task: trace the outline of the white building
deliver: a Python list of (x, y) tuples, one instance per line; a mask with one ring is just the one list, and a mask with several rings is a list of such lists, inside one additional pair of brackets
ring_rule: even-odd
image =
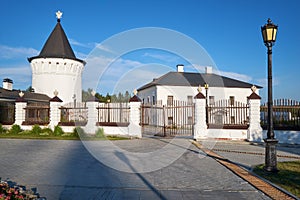
[(41, 51), (39, 55), (27, 59), (30, 63), (32, 71), (32, 87), (36, 93), (40, 93), (45, 94), (51, 97), (54, 91), (58, 91), (61, 99), (66, 103), (76, 101), (81, 103), (82, 97), (82, 74), (85, 62), (77, 58), (76, 57), (71, 47), (67, 37), (61, 25), (60, 20), (62, 13), (58, 11), (56, 14), (57, 16), (57, 23), (52, 32), (48, 38)]
[[(148, 103), (152, 104), (156, 102), (160, 102), (161, 104), (165, 105), (174, 100), (192, 102), (194, 97), (198, 93), (197, 88), (202, 85), (202, 91), (205, 96), (207, 91), (208, 100), (208, 104), (213, 104), (218, 101), (223, 100), (227, 100), (239, 102), (246, 104), (247, 102), (247, 98), (251, 93), (251, 88), (253, 84), (248, 83), (226, 77), (222, 76), (212, 73), (212, 67), (207, 67), (205, 73), (196, 73), (184, 72), (184, 65), (177, 65), (177, 72), (170, 72), (158, 78), (153, 79), (153, 81), (143, 86), (138, 89), (138, 96), (144, 103)], [(256, 93), (259, 95), (260, 86), (256, 86), (257, 88)], [(204, 86), (206, 83), (209, 86), (207, 90), (205, 90)]]

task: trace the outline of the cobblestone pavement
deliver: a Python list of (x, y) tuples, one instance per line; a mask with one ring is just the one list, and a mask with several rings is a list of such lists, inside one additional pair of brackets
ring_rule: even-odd
[[(212, 144), (214, 144), (211, 150), (237, 164), (249, 170), (250, 170), (256, 165), (261, 164), (265, 162), (265, 149), (264, 144), (252, 144), (248, 142), (230, 141), (211, 141)], [(289, 145), (277, 144), (277, 162), (296, 160), (300, 160), (300, 145)]]
[[(118, 171), (104, 165), (96, 159), (86, 150), (81, 141), (28, 140), (0, 139), (0, 177), (15, 182), (28, 188), (35, 188), (40, 195), (50, 199), (252, 199), (269, 199), (269, 198), (210, 157), (205, 156), (201, 151), (191, 144), (181, 157), (168, 166), (152, 172), (142, 173), (129, 173)], [(147, 152), (164, 147), (171, 140), (165, 139), (144, 138), (139, 140), (116, 141), (112, 143), (123, 149), (136, 152)], [(216, 143), (215, 148), (231, 148), (229, 143)], [(241, 149), (253, 148), (258, 151), (262, 147), (241, 144)], [(247, 159), (243, 160), (235, 160), (249, 166), (252, 163)], [(95, 141), (95, 144), (102, 146), (102, 141)], [(262, 162), (262, 159), (252, 158), (257, 162)], [(186, 139), (179, 139), (187, 143), (191, 143)], [(175, 148), (182, 148), (180, 145)], [(236, 147), (239, 145), (231, 145)]]

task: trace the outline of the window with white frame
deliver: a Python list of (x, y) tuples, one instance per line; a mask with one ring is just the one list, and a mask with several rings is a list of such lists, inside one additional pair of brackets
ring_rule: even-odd
[(193, 103), (193, 96), (187, 96), (187, 101), (188, 105), (192, 105)]
[(235, 101), (235, 97), (234, 96), (230, 96), (229, 98), (229, 102), (231, 106), (233, 106)]
[(213, 96), (209, 96), (209, 105), (214, 105), (215, 101), (215, 97)]
[(174, 101), (173, 96), (169, 95), (167, 98), (167, 105), (173, 105), (173, 99)]

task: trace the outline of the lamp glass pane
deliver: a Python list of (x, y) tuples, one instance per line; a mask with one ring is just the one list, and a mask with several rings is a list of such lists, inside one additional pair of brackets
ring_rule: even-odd
[(273, 30), (273, 41), (277, 40), (276, 39), (277, 29), (275, 27)]
[(268, 42), (273, 41), (273, 28), (268, 28), (266, 29), (267, 33), (267, 40)]
[(266, 42), (267, 37), (266, 34), (266, 29), (262, 29), (262, 34), (264, 42)]

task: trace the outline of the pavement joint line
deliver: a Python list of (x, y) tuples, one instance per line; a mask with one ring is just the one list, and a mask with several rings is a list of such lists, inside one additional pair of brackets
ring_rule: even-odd
[(191, 140), (192, 144), (194, 144), (197, 148), (201, 150), (209, 156), (211, 157), (231, 171), (238, 176), (243, 179), (256, 188), (271, 198), (277, 200), (289, 200), (296, 199), (278, 188), (275, 187), (269, 183), (266, 182), (257, 176), (252, 174), (252, 173), (234, 163), (227, 159), (217, 154), (213, 151), (205, 148), (199, 143), (195, 141)]
[[(263, 156), (265, 155), (264, 153), (256, 152), (239, 151), (234, 150), (220, 149), (214, 149), (212, 150), (222, 152), (237, 153), (244, 154), (259, 155)], [(300, 156), (293, 156), (285, 155), (277, 154), (277, 157), (285, 158), (300, 159)]]

